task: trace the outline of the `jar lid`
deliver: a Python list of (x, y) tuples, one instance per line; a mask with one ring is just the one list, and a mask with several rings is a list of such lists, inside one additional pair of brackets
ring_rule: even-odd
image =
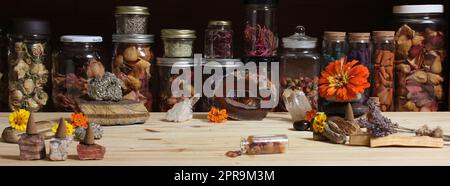
[(115, 14), (126, 14), (143, 15), (149, 15), (148, 9), (147, 7), (139, 6), (117, 6), (116, 5)]
[(60, 41), (62, 42), (73, 43), (99, 43), (103, 41), (103, 40), (101, 36), (97, 36), (79, 35), (64, 35), (60, 37)]
[(324, 34), (324, 39), (333, 40), (345, 40), (346, 34), (346, 32), (329, 31), (325, 31)]
[(268, 4), (273, 5), (278, 4), (278, 0), (244, 0), (244, 4)]
[(373, 31), (372, 34), (374, 38), (394, 38), (395, 32), (396, 31)]
[(370, 33), (350, 33), (348, 34), (349, 36), (349, 40), (352, 41), (366, 41), (370, 40)]
[(177, 62), (177, 67), (190, 67), (194, 66), (194, 59), (192, 58), (157, 58), (157, 66), (165, 66), (170, 67), (176, 64)]
[(291, 35), (292, 36), (282, 38), (283, 46), (285, 48), (316, 48), (317, 38), (306, 36), (308, 35), (305, 35), (306, 28), (302, 26), (298, 26), (297, 25), (295, 34)]
[(209, 66), (216, 67), (216, 66), (228, 68), (233, 67), (239, 67), (244, 65), (240, 59), (203, 59), (203, 63), (204, 65), (210, 62), (216, 62), (219, 64), (215, 65), (211, 65)]
[(142, 34), (113, 34), (112, 36), (112, 40), (113, 42), (124, 43), (154, 43), (154, 35)]
[(10, 33), (16, 34), (29, 35), (49, 35), (50, 33), (50, 25), (48, 21), (37, 19), (16, 19), (14, 20), (13, 20), (11, 28)]
[(393, 13), (396, 14), (406, 14), (425, 13), (442, 13), (444, 12), (444, 8), (442, 4), (430, 4), (426, 5), (406, 5), (394, 6), (393, 9)]
[(213, 26), (231, 26), (231, 21), (216, 20), (212, 20), (208, 22), (208, 25)]
[(164, 38), (196, 38), (196, 34), (195, 36), (196, 31), (195, 30), (177, 29), (162, 29), (161, 32), (161, 37)]

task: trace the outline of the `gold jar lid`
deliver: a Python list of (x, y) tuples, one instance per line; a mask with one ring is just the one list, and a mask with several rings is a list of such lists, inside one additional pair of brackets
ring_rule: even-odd
[(352, 41), (366, 41), (370, 40), (370, 33), (349, 33), (349, 40)]
[(217, 20), (212, 20), (208, 22), (208, 25), (211, 26), (231, 26), (231, 21)]
[(115, 14), (126, 14), (143, 15), (150, 15), (147, 7), (139, 6), (116, 6)]
[(346, 32), (329, 31), (325, 31), (324, 34), (324, 39), (333, 40), (345, 40), (346, 34)]
[(192, 38), (192, 39), (196, 38), (196, 34), (195, 36), (196, 31), (195, 30), (177, 29), (162, 29), (161, 32), (161, 37), (164, 38)]

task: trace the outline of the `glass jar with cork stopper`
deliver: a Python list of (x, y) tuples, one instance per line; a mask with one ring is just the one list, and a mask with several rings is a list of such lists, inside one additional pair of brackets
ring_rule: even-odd
[(394, 31), (372, 31), (373, 49), (373, 76), (373, 81), (371, 95), (374, 97), (378, 97), (380, 101), (380, 107), (381, 111), (394, 111), (394, 68), (395, 52)]

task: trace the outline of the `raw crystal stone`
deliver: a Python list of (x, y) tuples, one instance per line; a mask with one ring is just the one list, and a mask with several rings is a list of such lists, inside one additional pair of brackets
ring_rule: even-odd
[(91, 145), (87, 145), (79, 143), (77, 147), (78, 156), (80, 160), (102, 160), (106, 151), (105, 147), (101, 146), (97, 144)]
[(306, 112), (312, 110), (311, 104), (306, 96), (303, 91), (297, 90), (286, 89), (283, 94), (283, 97), (286, 108), (290, 114), (292, 119), (294, 122), (302, 120), (304, 120), (306, 115)]
[(166, 117), (167, 121), (181, 122), (189, 120), (193, 118), (193, 111), (192, 109), (195, 104), (199, 99), (200, 98), (195, 96), (189, 99), (186, 99), (183, 101), (175, 104), (172, 108), (173, 109), (168, 110)]
[(117, 101), (121, 100), (122, 96), (122, 91), (121, 87), (123, 87), (123, 81), (115, 76), (115, 75), (109, 72), (106, 72), (103, 77), (93, 79), (89, 81), (88, 90), (88, 95), (91, 99), (99, 101)]
[(20, 159), (23, 160), (37, 160), (44, 159), (46, 156), (45, 145), (45, 141), (44, 137), (38, 134), (34, 135), (26, 134), (24, 134), (20, 139), (18, 143), (19, 144), (20, 154)]
[(62, 161), (67, 160), (68, 154), (68, 149), (71, 142), (71, 139), (69, 138), (65, 139), (55, 139), (50, 141), (49, 146), (50, 146), (49, 159), (53, 161)]
[[(100, 125), (96, 123), (91, 123), (92, 126), (94, 131), (94, 138), (97, 139), (97, 140), (102, 138), (103, 132), (103, 127)], [(75, 140), (81, 141), (81, 140), (85, 138), (86, 130), (85, 128), (81, 127), (76, 127), (74, 132), (74, 136)]]

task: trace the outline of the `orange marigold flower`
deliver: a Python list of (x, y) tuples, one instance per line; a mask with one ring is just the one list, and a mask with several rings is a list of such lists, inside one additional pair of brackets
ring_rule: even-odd
[(208, 114), (208, 121), (216, 123), (221, 123), (227, 121), (228, 115), (226, 109), (222, 109), (220, 110), (214, 107), (212, 107)]
[(312, 118), (313, 120), (318, 114), (316, 110), (314, 108), (313, 110), (307, 111), (306, 114), (305, 120), (310, 121), (308, 122), (312, 122)]
[(341, 60), (337, 60), (331, 63), (321, 72), (321, 76), (319, 80), (319, 88), (320, 96), (324, 98), (334, 98), (338, 101), (349, 101), (354, 99), (359, 93), (363, 93), (365, 89), (369, 88), (370, 84), (368, 81), (369, 76), (369, 72), (368, 68), (362, 65), (357, 65), (358, 61), (354, 60), (348, 63), (346, 57)]
[(88, 117), (83, 115), (83, 113), (79, 112), (81, 113), (72, 113), (71, 117), (72, 121), (72, 124), (74, 128), (79, 127), (87, 128), (87, 125)]

